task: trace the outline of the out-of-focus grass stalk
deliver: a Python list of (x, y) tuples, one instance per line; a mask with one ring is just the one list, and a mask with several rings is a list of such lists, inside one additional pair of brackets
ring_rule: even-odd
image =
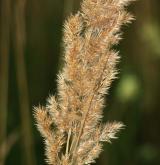
[(6, 143), (3, 142), (6, 140), (7, 134), (7, 119), (8, 101), (8, 86), (9, 68), (9, 49), (10, 31), (10, 0), (1, 0), (0, 4), (1, 14), (0, 12), (1, 19), (0, 17), (1, 22), (0, 27), (0, 165), (2, 165), (5, 163), (5, 159), (6, 155), (5, 156), (6, 146), (7, 148)]
[(1, 146), (3, 149), (4, 147), (3, 154), (3, 159), (4, 157), (3, 161), (4, 159), (3, 164), (1, 161), (0, 164), (1, 165), (5, 164), (5, 160), (8, 154), (12, 148), (15, 143), (16, 143), (20, 136), (19, 137), (19, 132), (17, 131), (13, 131), (15, 132), (9, 133), (11, 134), (4, 139), (6, 140), (4, 140), (2, 145)]
[(32, 134), (31, 123), (30, 110), (29, 101), (28, 86), (26, 73), (26, 69), (24, 55), (26, 38), (25, 29), (25, 17), (26, 5), (26, 1), (24, 0), (16, 0), (14, 8), (14, 19), (15, 27), (14, 31), (15, 35), (15, 54), (16, 68), (17, 80), (18, 84), (19, 100), (21, 117), (22, 128), (21, 126), (22, 132), (22, 141), (24, 158), (25, 164), (30, 165), (35, 165), (36, 163), (34, 148), (33, 136)]

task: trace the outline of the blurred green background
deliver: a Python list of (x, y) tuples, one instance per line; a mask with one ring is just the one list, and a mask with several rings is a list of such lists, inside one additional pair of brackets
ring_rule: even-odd
[[(79, 7), (80, 0), (0, 0), (0, 165), (44, 165), (45, 161), (43, 140), (35, 126), (35, 122), (33, 118), (33, 106), (40, 104), (45, 104), (46, 97), (56, 92), (56, 76), (62, 62), (61, 55), (63, 52), (62, 42), (63, 28), (63, 21), (71, 12), (75, 13)], [(139, 0), (128, 8), (136, 16), (136, 21), (131, 25), (123, 27), (123, 39), (118, 47), (121, 53), (121, 61), (118, 67), (120, 71), (119, 79), (115, 80), (111, 88), (106, 100), (107, 107), (104, 111), (105, 116), (103, 120), (114, 120), (123, 121), (126, 126), (125, 130), (122, 130), (119, 135), (119, 139), (115, 140), (112, 144), (104, 144), (104, 151), (97, 161), (97, 165), (160, 165), (160, 8), (160, 0)]]

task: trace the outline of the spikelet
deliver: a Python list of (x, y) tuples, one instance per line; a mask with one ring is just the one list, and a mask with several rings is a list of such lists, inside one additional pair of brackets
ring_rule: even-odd
[(81, 165), (94, 163), (96, 158), (98, 158), (102, 150), (102, 142), (111, 142), (111, 139), (115, 139), (118, 131), (125, 126), (120, 122), (116, 122), (101, 124), (103, 115), (102, 111), (105, 104), (104, 97), (107, 94), (112, 82), (117, 76), (117, 72), (116, 65), (119, 60), (119, 56), (117, 51), (113, 50), (113, 46), (119, 43), (121, 36), (121, 26), (133, 20), (133, 17), (126, 11), (126, 7), (132, 0), (83, 0), (80, 11), (76, 14), (69, 17), (65, 23), (64, 28), (64, 66), (62, 70), (58, 75), (58, 93), (56, 99), (54, 95), (48, 98), (46, 107), (41, 107), (35, 108), (35, 116), (38, 128), (45, 140), (46, 148), (46, 155), (48, 164), (55, 165)]

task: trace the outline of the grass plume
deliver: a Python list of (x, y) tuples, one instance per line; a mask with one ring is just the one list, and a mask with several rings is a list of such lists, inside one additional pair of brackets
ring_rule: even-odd
[(38, 128), (45, 140), (46, 148), (46, 155), (48, 164), (55, 165), (81, 165), (94, 163), (96, 158), (98, 158), (102, 150), (102, 142), (111, 142), (111, 139), (115, 139), (118, 131), (123, 128), (123, 124), (120, 122), (115, 122), (102, 124), (103, 111), (104, 103), (105, 105), (104, 96), (107, 94), (112, 82), (116, 78), (117, 72), (116, 65), (119, 60), (119, 56), (117, 51), (113, 50), (112, 46), (118, 44), (121, 38), (121, 26), (133, 20), (133, 17), (127, 12), (125, 7), (133, 0), (83, 0), (80, 11), (76, 14), (69, 17), (65, 23), (64, 28), (64, 59), (65, 63), (63, 69), (58, 75), (58, 92), (57, 97), (53, 96), (50, 96), (47, 101), (47, 105), (44, 107), (35, 107), (35, 116)]

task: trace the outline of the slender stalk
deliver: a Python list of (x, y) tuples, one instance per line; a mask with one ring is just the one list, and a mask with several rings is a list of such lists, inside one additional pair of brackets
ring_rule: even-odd
[(24, 154), (25, 161), (27, 165), (34, 165), (36, 164), (35, 160), (34, 145), (32, 132), (31, 127), (31, 121), (30, 112), (29, 99), (28, 86), (27, 79), (25, 62), (24, 55), (26, 38), (25, 29), (25, 13), (26, 1), (24, 0), (16, 0), (14, 11), (15, 31), (15, 40), (16, 38), (15, 45), (15, 53), (16, 69), (18, 86), (19, 96), (20, 111), (21, 115), (22, 129), (22, 135), (24, 147)]
[(6, 144), (3, 143), (6, 139), (7, 133), (7, 123), (8, 99), (8, 86), (9, 68), (9, 47), (10, 29), (10, 0), (1, 0), (1, 6), (0, 4), (1, 12), (1, 20), (0, 39), (0, 164), (2, 165), (5, 163), (5, 159), (6, 155), (5, 156)]
[(68, 155), (69, 147), (70, 140), (71, 136), (71, 128), (68, 133), (67, 143), (66, 148), (66, 155)]

